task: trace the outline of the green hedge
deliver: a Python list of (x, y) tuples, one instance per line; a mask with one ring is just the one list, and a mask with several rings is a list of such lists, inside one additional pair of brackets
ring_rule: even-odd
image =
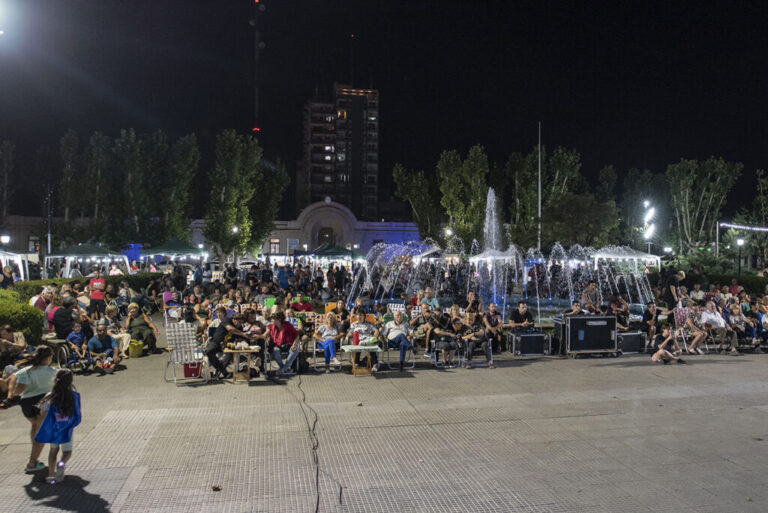
[(0, 289), (0, 301), (14, 301), (18, 302), (21, 301), (20, 296), (17, 291), (13, 290)]
[(36, 345), (40, 343), (43, 332), (43, 312), (36, 308), (27, 304), (11, 299), (0, 299), (0, 325), (10, 324), (13, 331), (20, 331), (24, 333), (26, 340), (28, 344)]
[[(70, 284), (76, 281), (85, 286), (91, 278), (60, 278), (30, 281), (22, 281), (14, 283), (14, 289), (18, 294), (23, 302), (28, 302), (31, 297), (35, 295), (38, 287), (42, 287), (52, 284), (56, 284), (60, 289), (63, 284)], [(115, 276), (104, 276), (107, 284), (111, 284), (117, 287), (121, 281), (127, 281), (132, 288), (137, 291), (146, 287), (151, 280), (162, 275), (162, 273), (139, 273), (139, 274)]]

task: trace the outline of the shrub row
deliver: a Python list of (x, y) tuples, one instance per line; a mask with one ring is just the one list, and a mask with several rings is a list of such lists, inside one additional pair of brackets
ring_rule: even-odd
[(15, 299), (8, 297), (13, 295), (5, 291), (0, 297), (0, 325), (10, 324), (12, 331), (21, 331), (24, 335), (28, 344), (36, 345), (40, 343), (43, 332), (43, 312), (36, 308), (18, 300), (18, 294)]

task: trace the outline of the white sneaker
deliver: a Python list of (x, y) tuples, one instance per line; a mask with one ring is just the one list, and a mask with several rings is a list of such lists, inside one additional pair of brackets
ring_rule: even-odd
[(65, 462), (61, 461), (57, 463), (57, 466), (55, 472), (55, 479), (58, 483), (59, 482), (63, 480), (65, 475)]
[(700, 355), (704, 355), (705, 353), (702, 349), (698, 348), (696, 348), (697, 353)]

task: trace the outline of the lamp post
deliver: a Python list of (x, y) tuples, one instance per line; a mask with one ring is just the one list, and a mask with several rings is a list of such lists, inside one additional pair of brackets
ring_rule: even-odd
[(743, 238), (739, 238), (738, 240), (737, 238), (738, 254), (738, 273), (739, 277), (741, 275), (742, 255), (742, 247), (744, 243), (745, 242)]
[(645, 240), (648, 245), (648, 253), (651, 253), (651, 247), (652, 243), (651, 239), (655, 231), (655, 224), (651, 222), (655, 216), (655, 207), (651, 206), (650, 202), (648, 200), (644, 200), (643, 205), (645, 209), (643, 220), (644, 226), (644, 230), (643, 235)]
[[(237, 239), (237, 235), (239, 231), (239, 230), (238, 226), (233, 226), (232, 228), (232, 232), (235, 236)], [(233, 264), (237, 263), (236, 262), (236, 243), (233, 248)]]

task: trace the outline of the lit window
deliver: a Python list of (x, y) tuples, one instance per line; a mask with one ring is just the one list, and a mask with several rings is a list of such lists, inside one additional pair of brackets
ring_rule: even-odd
[(332, 182), (332, 177), (330, 176), (325, 176), (324, 178), (325, 182), (329, 183)]
[(369, 116), (369, 121), (376, 121), (376, 117), (374, 116)]
[(329, 161), (333, 158), (329, 155), (326, 155), (325, 158), (326, 161)]

